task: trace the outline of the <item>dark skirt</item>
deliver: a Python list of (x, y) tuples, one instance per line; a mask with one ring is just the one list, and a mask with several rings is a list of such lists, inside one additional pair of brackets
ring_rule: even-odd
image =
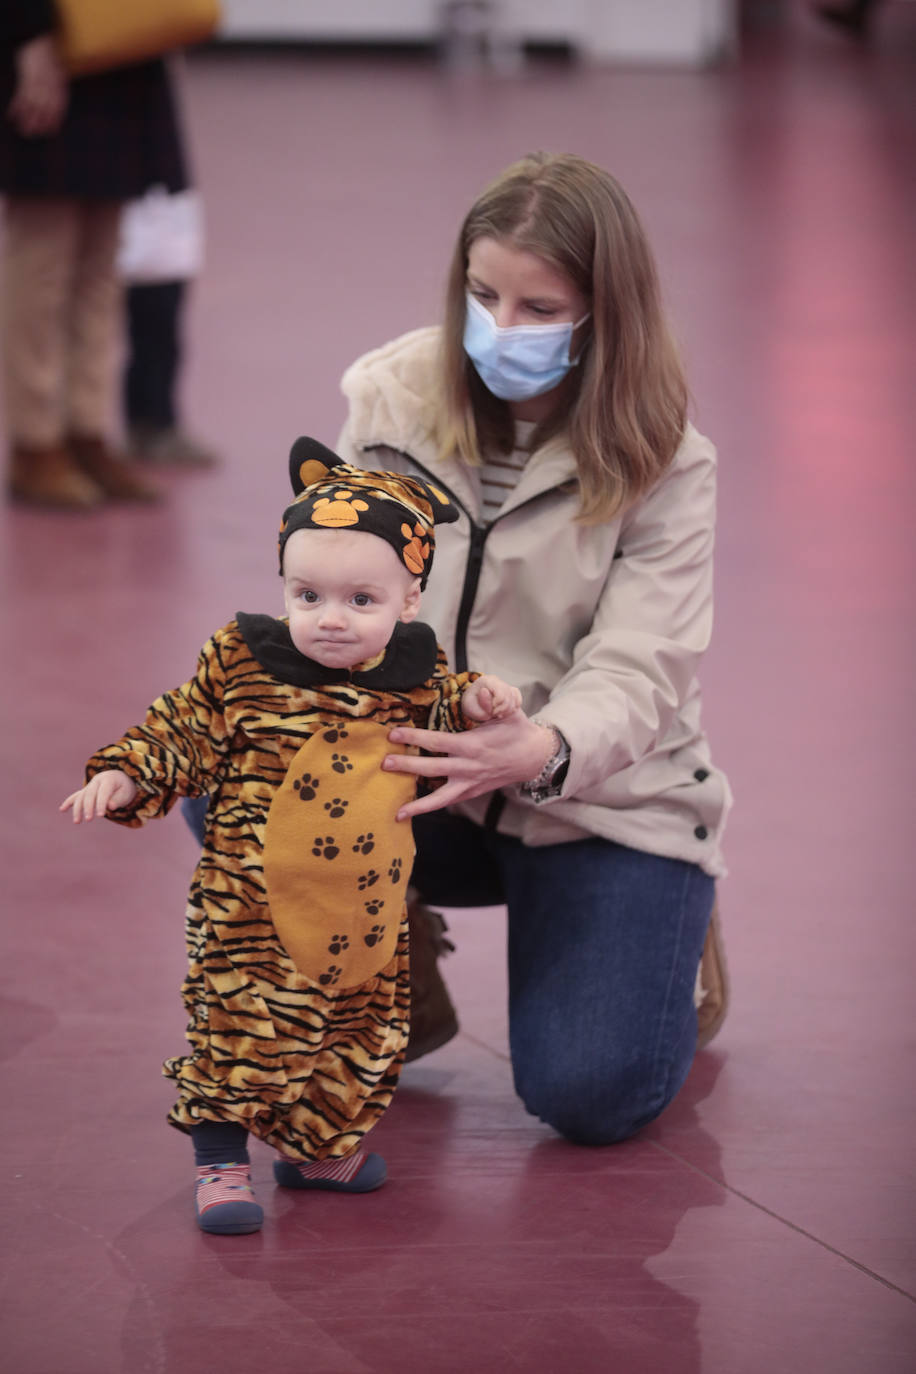
[[(127, 200), (141, 195), (153, 185), (164, 185), (170, 192), (187, 188), (188, 175), (174, 91), (165, 62), (161, 59), (72, 79), (67, 113), (59, 132), (49, 137), (23, 138), (6, 118), (0, 124), (0, 191), (15, 195)], [(12, 94), (12, 72), (8, 67), (0, 77), (0, 109), (6, 109)]]

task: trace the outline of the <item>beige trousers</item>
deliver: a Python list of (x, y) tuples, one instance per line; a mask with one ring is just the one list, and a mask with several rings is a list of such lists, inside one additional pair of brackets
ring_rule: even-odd
[(110, 429), (114, 412), (115, 375), (121, 319), (121, 286), (115, 269), (121, 202), (68, 199), (9, 197), (6, 202), (3, 268), (2, 345), (7, 428), (12, 442), (32, 449), (59, 444), (69, 431), (100, 437)]

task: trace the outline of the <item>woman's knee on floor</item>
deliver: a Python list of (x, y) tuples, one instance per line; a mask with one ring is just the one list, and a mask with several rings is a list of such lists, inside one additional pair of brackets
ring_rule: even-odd
[(553, 1071), (551, 1064), (543, 1064), (530, 1074), (516, 1068), (516, 1090), (527, 1109), (572, 1143), (590, 1146), (603, 1146), (626, 1141), (655, 1119), (670, 1104), (683, 1082), (687, 1069), (672, 1071), (646, 1060), (608, 1071), (592, 1073), (587, 1066), (577, 1071)]

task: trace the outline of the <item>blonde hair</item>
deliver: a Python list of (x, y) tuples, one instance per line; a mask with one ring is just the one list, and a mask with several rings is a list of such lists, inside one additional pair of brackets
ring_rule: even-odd
[(488, 236), (537, 255), (568, 277), (589, 302), (590, 325), (578, 365), (568, 375), (569, 396), (536, 429), (532, 442), (536, 446), (563, 432), (577, 462), (581, 500), (580, 519), (589, 524), (607, 520), (633, 502), (657, 480), (672, 461), (686, 424), (687, 387), (679, 355), (663, 314), (657, 271), (646, 233), (629, 198), (612, 176), (576, 155), (539, 152), (510, 165), (477, 199), (461, 226), (448, 277), (441, 363), (441, 401), (437, 436), (442, 454), (457, 452), (469, 463), (480, 463), (482, 452), (513, 448), (513, 425), (509, 407), (486, 389), (463, 350), (468, 253), (475, 240)]

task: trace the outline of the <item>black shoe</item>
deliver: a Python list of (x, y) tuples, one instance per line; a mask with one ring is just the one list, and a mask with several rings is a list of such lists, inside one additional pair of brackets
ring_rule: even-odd
[(849, 8), (838, 6), (816, 6), (816, 12), (820, 17), (836, 27), (840, 28), (850, 35), (860, 39), (866, 36), (868, 27), (867, 8), (862, 6), (856, 6)]

